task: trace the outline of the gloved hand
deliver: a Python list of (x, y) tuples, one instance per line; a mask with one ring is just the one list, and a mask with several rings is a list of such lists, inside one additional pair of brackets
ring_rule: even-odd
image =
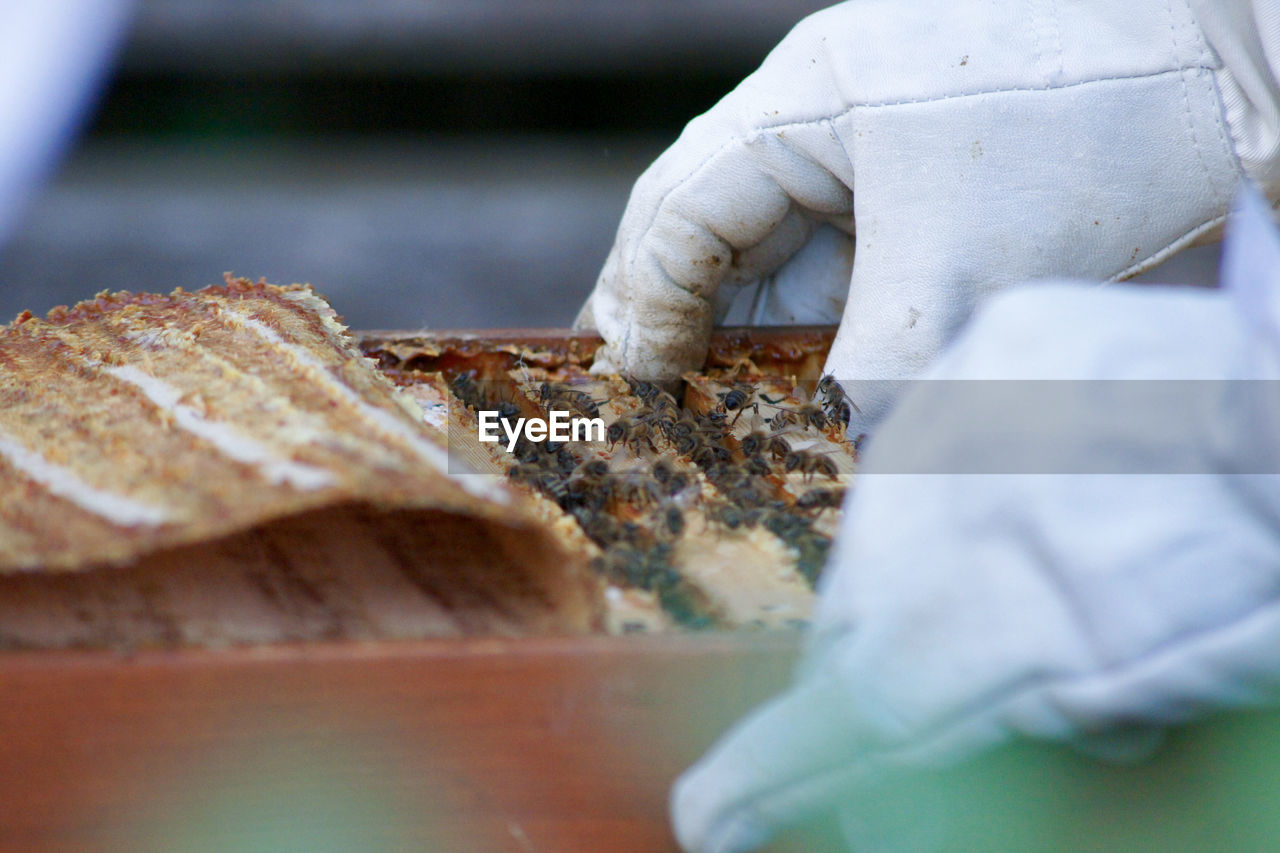
[[(638, 179), (595, 290), (577, 318), (577, 326), (598, 328), (607, 344), (596, 356), (595, 369), (667, 380), (701, 365), (724, 286), (769, 280), (753, 311), (754, 322), (829, 322), (844, 317), (826, 368), (839, 379), (902, 379), (917, 375), (962, 324), (982, 296), (1011, 283), (1052, 275), (1123, 280), (1216, 231), (1243, 170), (1277, 194), (1277, 90), (1266, 57), (1280, 57), (1274, 0), (1254, 0), (1263, 9), (1254, 21), (1250, 0), (1190, 0), (1136, 0), (1132, 2), (1025, 0), (851, 0), (804, 19), (741, 85), (701, 117)], [(854, 430), (863, 430), (885, 413), (896, 386), (880, 382), (862, 400)]]
[[(1227, 236), (1228, 291), (1134, 286), (1102, 290), (1068, 283), (1030, 286), (993, 298), (922, 380), (910, 388), (870, 444), (823, 584), (813, 637), (795, 687), (742, 722), (678, 781), (672, 798), (676, 835), (688, 851), (727, 853), (758, 845), (777, 827), (824, 806), (842, 808), (853, 849), (924, 849), (919, 839), (903, 839), (903, 827), (878, 826), (870, 802), (877, 782), (897, 772), (955, 762), (1019, 734), (1065, 742), (1114, 758), (1154, 746), (1159, 727), (1219, 708), (1280, 701), (1280, 383), (1280, 244), (1258, 196), (1250, 220)], [(1087, 380), (1064, 382), (955, 382), (974, 379)], [(1006, 395), (1013, 407), (992, 413), (989, 403)], [(1250, 232), (1255, 242), (1242, 250), (1236, 232)], [(1066, 401), (1045, 411), (1043, 399)]]

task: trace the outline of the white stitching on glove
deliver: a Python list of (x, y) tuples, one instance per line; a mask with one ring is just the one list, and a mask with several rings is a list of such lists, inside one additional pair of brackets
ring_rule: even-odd
[[(812, 306), (845, 304), (840, 331), (826, 368), (841, 380), (915, 377), (950, 338), (984, 295), (1016, 282), (1062, 274), (1106, 281), (1132, 276), (1216, 232), (1242, 171), (1257, 175), (1274, 196), (1275, 127), (1266, 124), (1276, 105), (1248, 99), (1270, 89), (1240, 84), (1272, 79), (1264, 56), (1231, 47), (1239, 68), (1223, 67), (1184, 0), (990, 2), (851, 0), (803, 20), (741, 85), (701, 117), (638, 179), (595, 290), (576, 323), (598, 329), (606, 341), (594, 368), (668, 380), (701, 365), (723, 286), (770, 280), (775, 292), (757, 301), (756, 320), (818, 319)], [(786, 264), (819, 227), (857, 236), (851, 275), (845, 262), (808, 263), (806, 275), (786, 275)], [(864, 430), (887, 412), (894, 385), (881, 382), (877, 396), (856, 400), (862, 417), (851, 429)], [(1199, 4), (1227, 34), (1245, 0)], [(1226, 127), (1219, 87), (1233, 94)]]

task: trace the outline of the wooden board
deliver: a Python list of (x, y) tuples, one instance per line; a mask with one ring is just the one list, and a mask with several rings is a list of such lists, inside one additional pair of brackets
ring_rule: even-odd
[(667, 828), (666, 805), (670, 783), (732, 720), (785, 685), (799, 643), (796, 634), (763, 634), (442, 640), (397, 644), (318, 644), (224, 651), (147, 652), (128, 658), (105, 652), (12, 653), (0, 656), (0, 768), (0, 849), (7, 851), (102, 850), (430, 850), (655, 853), (677, 850)]
[[(796, 634), (738, 633), (609, 637), (431, 640), (402, 644), (324, 643), (253, 650), (150, 652), (127, 658), (107, 652), (23, 652), (0, 655), (0, 769), (0, 849), (10, 853), (93, 850), (134, 853), (198, 851), (466, 851), (470, 853), (679, 853), (666, 822), (670, 783), (735, 719), (786, 685), (799, 646)], [(1273, 769), (1280, 760), (1280, 713), (1234, 714), (1175, 730), (1155, 760), (1135, 765), (1106, 765), (1052, 745), (1022, 744), (941, 773), (906, 798), (922, 817), (943, 809), (957, 820), (955, 850), (1077, 850), (1176, 851), (1272, 849), (1280, 820)], [(832, 822), (824, 819), (790, 832), (762, 853), (818, 853), (840, 851)]]

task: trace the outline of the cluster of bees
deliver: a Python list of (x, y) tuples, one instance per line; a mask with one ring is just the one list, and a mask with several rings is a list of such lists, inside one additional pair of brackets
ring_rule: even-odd
[[(831, 539), (813, 525), (822, 511), (839, 507), (843, 495), (834, 461), (822, 452), (794, 449), (788, 439), (807, 426), (820, 430), (832, 423), (847, 423), (851, 404), (830, 377), (823, 377), (813, 402), (790, 408), (776, 408), (768, 429), (758, 427), (740, 440), (733, 437), (732, 427), (750, 409), (756, 422), (761, 421), (753, 386), (737, 383), (718, 395), (715, 409), (698, 414), (681, 406), (672, 394), (649, 382), (624, 376), (631, 400), (625, 412), (607, 425), (608, 457), (568, 443), (516, 441), (509, 478), (554, 500), (602, 551), (594, 568), (615, 584), (652, 591), (672, 617), (690, 628), (709, 624), (697, 592), (684, 579), (672, 561), (676, 543), (694, 522), (726, 532), (764, 527), (794, 552), (800, 573), (812, 584), (825, 562)], [(603, 401), (565, 383), (541, 382), (535, 398), (543, 408), (566, 408), (586, 417), (600, 417)], [(473, 409), (497, 409), (500, 418), (520, 416), (519, 406), (484, 392), (469, 374), (458, 374), (450, 384), (453, 394)], [(794, 498), (780, 487), (780, 479), (798, 471), (806, 482), (831, 481), (828, 486), (811, 486)], [(692, 464), (678, 467), (676, 458)]]

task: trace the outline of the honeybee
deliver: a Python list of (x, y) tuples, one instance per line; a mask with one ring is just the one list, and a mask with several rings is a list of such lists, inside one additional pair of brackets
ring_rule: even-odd
[(728, 530), (736, 530), (743, 526), (744, 520), (742, 511), (732, 504), (724, 503), (718, 503), (707, 512), (707, 519)]
[(663, 538), (672, 539), (678, 539), (685, 529), (685, 520), (682, 510), (675, 503), (665, 502), (659, 507), (658, 518), (658, 531)]
[(765, 506), (770, 500), (771, 495), (763, 491), (754, 484), (747, 484), (729, 491), (727, 495), (735, 504), (746, 512)]
[(816, 474), (821, 474), (832, 480), (837, 480), (839, 476), (838, 469), (834, 462), (827, 455), (800, 450), (793, 450), (785, 458), (783, 463), (785, 472), (800, 471), (808, 482)]
[(674, 420), (663, 420), (663, 430), (673, 442), (679, 435), (710, 435), (710, 437), (722, 438), (724, 434), (724, 429), (715, 423), (704, 418), (695, 418), (686, 412)]
[[(522, 416), (519, 407), (511, 401), (501, 401), (497, 407), (497, 415), (500, 422), (507, 424), (517, 420)], [(508, 428), (504, 426), (504, 429)]]
[(564, 506), (565, 500), (568, 494), (566, 480), (556, 472), (543, 470), (534, 477), (531, 484)]
[(767, 513), (763, 525), (797, 555), (797, 569), (810, 583), (814, 582), (822, 569), (831, 543), (831, 539), (813, 530), (813, 519), (804, 515), (783, 511)]
[(695, 454), (703, 443), (697, 435), (679, 435), (671, 439), (671, 441), (678, 453), (687, 456), (691, 456)]
[(724, 462), (719, 462), (707, 467), (706, 472), (707, 478), (722, 491), (731, 489), (752, 482), (749, 474), (737, 466)]
[(736, 412), (734, 419), (729, 425), (733, 425), (747, 408), (752, 408), (758, 416), (759, 410), (759, 404), (752, 401), (754, 389), (751, 385), (743, 384), (735, 384), (727, 391), (717, 393), (717, 397), (720, 401), (716, 408), (718, 412), (726, 414), (730, 412)]
[(483, 403), (483, 396), (475, 384), (473, 375), (469, 373), (463, 373), (456, 376), (450, 383), (450, 388), (453, 394), (469, 407), (478, 409)]
[(616, 492), (620, 499), (632, 504), (645, 504), (658, 503), (662, 497), (662, 486), (651, 477), (634, 471), (630, 476), (622, 477), (617, 485)]
[(587, 394), (583, 392), (576, 392), (573, 396), (566, 399), (565, 401), (570, 408), (579, 414), (588, 418), (600, 418), (599, 401), (593, 399)]
[(583, 462), (577, 465), (572, 473), (577, 477), (597, 480), (609, 475), (609, 466), (605, 461), (598, 459)]
[(674, 472), (664, 484), (665, 490), (668, 496), (674, 497), (682, 493), (692, 485), (692, 481), (688, 474), (681, 472)]
[(539, 402), (545, 406), (566, 389), (562, 386), (558, 384), (549, 382), (542, 382), (539, 387)]
[(740, 447), (744, 455), (748, 457), (752, 457), (764, 450), (770, 439), (770, 435), (762, 430), (754, 430), (740, 440)]
[(568, 473), (573, 471), (580, 462), (567, 448), (561, 448), (550, 455), (554, 464), (557, 469), (564, 473)]
[(817, 385), (814, 397), (821, 397), (823, 407), (828, 416), (833, 422), (842, 424), (847, 427), (854, 412), (860, 413), (860, 409), (852, 401), (844, 390), (830, 373), (822, 376)]
[(539, 400), (542, 405), (549, 408), (554, 404), (562, 404), (582, 415), (591, 418), (596, 418), (600, 416), (598, 405), (599, 401), (592, 399), (590, 395), (582, 391), (560, 384), (548, 382), (542, 382), (539, 388)]
[(663, 391), (656, 385), (647, 381), (639, 380), (631, 376), (623, 374), (622, 378), (628, 386), (631, 393), (647, 403)]
[(816, 582), (823, 569), (832, 541), (827, 537), (808, 529), (795, 538), (790, 544), (797, 555), (797, 569), (812, 585)]
[(537, 479), (543, 472), (543, 468), (535, 461), (520, 461), (507, 470), (507, 475), (512, 481), (529, 486), (536, 486)]
[(607, 578), (622, 585), (635, 587), (643, 585), (645, 564), (644, 555), (631, 544), (615, 543), (610, 546), (601, 560), (600, 571)]
[(669, 439), (674, 440), (678, 437), (696, 435), (700, 433), (699, 424), (687, 416), (683, 415), (675, 420), (663, 420), (664, 430)]
[(681, 410), (679, 405), (671, 394), (664, 392), (660, 392), (659, 395), (652, 399), (649, 404), (652, 412), (659, 415), (669, 415), (678, 416)]
[(619, 540), (619, 527), (617, 522), (610, 516), (604, 513), (598, 513), (583, 511), (579, 512), (575, 511), (575, 515), (587, 536), (602, 547), (608, 547)]
[(590, 508), (594, 504), (593, 497), (597, 492), (599, 485), (599, 481), (584, 477), (571, 477), (565, 481), (565, 490), (568, 501), (574, 504), (576, 508)]
[(817, 429), (824, 429), (828, 423), (827, 415), (820, 404), (811, 402), (802, 405), (796, 410), (779, 409), (770, 422), (775, 432), (792, 425), (811, 426)]
[(535, 443), (526, 441), (521, 438), (516, 444), (514, 454), (519, 462), (524, 463), (539, 463), (543, 455), (541, 448)]
[(767, 514), (763, 522), (766, 529), (784, 542), (789, 542), (799, 531), (810, 527), (809, 519), (786, 511), (781, 507), (777, 507), (774, 511)]
[(637, 548), (645, 548), (652, 544), (651, 538), (646, 530), (638, 524), (632, 521), (624, 521), (619, 526), (621, 540)]
[(638, 380), (626, 374), (621, 377), (627, 384), (631, 394), (639, 399), (651, 412), (660, 413), (666, 411), (679, 412), (680, 406), (674, 396), (657, 385), (648, 381)]
[(691, 455), (692, 462), (702, 468), (707, 469), (711, 468), (715, 465), (717, 460), (712, 446), (708, 444), (700, 444)]
[(825, 411), (820, 405), (810, 403), (802, 405), (796, 414), (802, 423), (806, 422), (816, 429), (823, 429), (829, 424), (829, 419)]
[(727, 416), (724, 412), (712, 411), (704, 414), (698, 417), (698, 424), (711, 434), (723, 434), (727, 428), (726, 420)]
[(653, 385), (653, 390), (646, 396), (641, 398), (653, 411), (670, 411), (679, 412), (681, 408), (675, 397), (670, 393)]
[(719, 392), (717, 396), (720, 402), (718, 407), (720, 411), (727, 412), (740, 410), (750, 401), (752, 393), (750, 389), (735, 387), (726, 392)]
[(619, 442), (626, 444), (638, 453), (640, 441), (645, 442), (653, 452), (657, 452), (650, 436), (651, 425), (645, 416), (628, 416), (618, 418), (607, 428), (606, 437), (611, 450)]
[(784, 460), (791, 451), (790, 444), (781, 436), (776, 435), (770, 437), (765, 449), (772, 455), (775, 460), (780, 461)]
[(839, 508), (843, 500), (845, 493), (844, 489), (837, 488), (827, 489), (816, 488), (805, 492), (796, 500), (796, 507), (801, 510), (821, 510), (831, 508)]
[(708, 442), (702, 442), (691, 456), (692, 461), (701, 468), (708, 469), (712, 468), (719, 464), (727, 463), (732, 459), (732, 455), (728, 448), (716, 443)]

